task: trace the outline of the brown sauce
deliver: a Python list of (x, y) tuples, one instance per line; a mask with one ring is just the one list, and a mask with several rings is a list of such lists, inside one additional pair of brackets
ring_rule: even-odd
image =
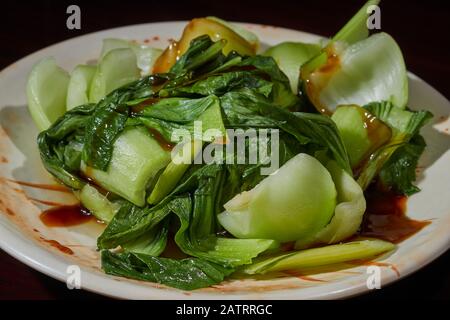
[(131, 111), (134, 113), (139, 113), (145, 109), (145, 108), (154, 104), (155, 104), (161, 100), (158, 98), (150, 98), (143, 101), (138, 104), (131, 107)]
[[(331, 114), (329, 110), (320, 102), (319, 95), (323, 88), (326, 87), (331, 76), (341, 68), (341, 63), (340, 58), (338, 54), (333, 47), (327, 47), (325, 51), (327, 58), (326, 63), (317, 70), (312, 73), (306, 81), (306, 91), (308, 92), (308, 96), (312, 101), (314, 106), (322, 113), (329, 115)], [(315, 77), (314, 83), (310, 80)]]
[(53, 247), (66, 254), (73, 255), (74, 253), (71, 249), (59, 243), (58, 241), (54, 240), (48, 240), (41, 237), (42, 240), (47, 243)]
[(161, 147), (163, 149), (167, 151), (171, 151), (174, 148), (175, 144), (171, 143), (173, 142), (168, 141), (156, 130), (152, 128), (150, 128), (148, 129), (152, 136), (158, 143)]
[(300, 279), (305, 281), (316, 282), (328, 282), (325, 280), (319, 279), (308, 275), (302, 274), (300, 271), (296, 270), (287, 270), (282, 272), (284, 274), (291, 277), (296, 277)]
[(154, 66), (153, 67), (152, 73), (163, 73), (168, 72), (173, 65), (178, 59), (181, 53), (180, 49), (179, 48), (179, 42), (175, 41), (176, 40), (171, 40), (169, 45), (165, 50), (158, 58), (155, 62)]
[(65, 204), (60, 203), (52, 201), (39, 199), (30, 197), (28, 197), (28, 199), (34, 202), (42, 204), (49, 206), (56, 207), (61, 206), (65, 206)]
[(407, 196), (398, 195), (391, 191), (386, 192), (378, 191), (375, 187), (371, 187), (366, 194), (367, 207), (365, 215), (359, 235), (364, 236), (377, 238), (395, 243), (398, 243), (412, 236), (430, 223), (430, 221), (422, 221), (414, 220), (406, 216), (406, 204)]
[(365, 153), (362, 157), (358, 164), (352, 168), (355, 175), (359, 175), (364, 168), (373, 153), (380, 148), (385, 145), (390, 141), (392, 136), (392, 132), (390, 128), (372, 114), (368, 112), (363, 108), (358, 106), (355, 106), (360, 115), (367, 133), (367, 136), (371, 143), (370, 147)]
[(93, 177), (95, 173), (94, 172), (94, 168), (86, 165), (85, 172), (81, 172), (81, 170), (78, 174), (85, 180), (88, 181), (90, 186), (96, 189), (98, 192), (106, 197), (108, 197), (110, 193), (111, 192), (107, 190), (102, 187)]
[(54, 191), (64, 192), (68, 193), (72, 193), (70, 189), (62, 185), (54, 184), (44, 184), (28, 182), (13, 180), (9, 179), (8, 181), (24, 186), (40, 189)]
[(188, 257), (190, 257), (186, 254), (179, 248), (174, 239), (174, 234), (169, 234), (166, 246), (164, 250), (161, 254), (160, 257), (175, 259), (183, 259)]
[(361, 114), (362, 120), (363, 118), (364, 125), (367, 131), (368, 137), (372, 144), (371, 150), (369, 150), (370, 155), (374, 150), (376, 150), (381, 146), (387, 143), (391, 139), (392, 135), (391, 129), (377, 118), (373, 115), (368, 112), (363, 108), (359, 107), (358, 110)]
[(319, 73), (328, 74), (332, 74), (337, 71), (340, 67), (340, 59), (338, 55), (331, 49), (327, 49), (326, 51), (328, 59), (325, 65), (322, 66), (318, 71)]
[[(201, 35), (209, 35), (212, 41), (228, 40), (228, 44), (225, 44), (224, 49), (224, 53), (228, 53), (231, 49), (240, 48), (242, 55), (252, 55), (256, 53), (257, 48), (256, 44), (252, 45), (239, 35), (220, 23), (206, 18), (197, 18), (190, 21), (185, 27), (182, 35), (179, 41), (170, 40), (170, 44), (169, 45), (156, 61), (153, 68), (153, 73), (164, 73), (169, 71), (170, 69), (188, 49), (191, 41)], [(233, 42), (233, 46), (229, 44)]]
[(46, 226), (51, 227), (65, 227), (79, 225), (90, 221), (94, 219), (94, 216), (90, 214), (90, 212), (79, 204), (74, 205), (68, 205), (53, 207), (47, 210), (43, 211), (40, 215), (40, 219)]
[(283, 252), (287, 252), (296, 250), (295, 249), (295, 241), (291, 241), (291, 242), (282, 243), (280, 247), (280, 250)]

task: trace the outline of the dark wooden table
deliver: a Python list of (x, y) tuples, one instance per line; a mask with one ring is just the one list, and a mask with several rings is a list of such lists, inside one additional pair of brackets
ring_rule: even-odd
[[(362, 4), (363, 0), (342, 1), (308, 0), (285, 1), (281, 0), (261, 1), (204, 0), (200, 1), (113, 1), (57, 1), (23, 2), (6, 0), (1, 3), (1, 32), (0, 69), (37, 50), (66, 39), (90, 32), (120, 26), (157, 21), (180, 20), (188, 20), (194, 17), (213, 15), (229, 20), (275, 25), (329, 36), (336, 32)], [(421, 77), (446, 96), (450, 98), (450, 44), (449, 40), (450, 22), (450, 4), (446, 1), (429, 1), (384, 0), (381, 7), (381, 25), (383, 30), (391, 34), (398, 42), (403, 51), (408, 69)], [(67, 290), (65, 284), (61, 283), (35, 271), (0, 251), (0, 299), (103, 299), (101, 296), (79, 290)], [(427, 298), (450, 299), (450, 251), (427, 266), (409, 277), (380, 290), (377, 290), (357, 298), (363, 300), (391, 298)], [(81, 30), (67, 30), (66, 25), (66, 8), (71, 4), (78, 4), (81, 9)]]

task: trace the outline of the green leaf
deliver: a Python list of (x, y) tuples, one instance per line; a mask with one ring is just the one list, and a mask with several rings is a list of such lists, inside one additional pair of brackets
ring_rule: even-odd
[[(51, 58), (47, 58), (40, 61), (34, 66), (28, 78), (26, 91), (27, 95), (28, 109), (34, 122), (40, 131), (48, 129), (59, 117), (63, 115), (66, 110), (66, 97), (69, 80), (69, 76), (66, 71), (57, 66), (55, 60)], [(50, 91), (48, 88), (52, 88)]]
[(105, 249), (102, 253), (102, 267), (107, 274), (154, 282), (185, 290), (192, 290), (210, 286), (221, 282), (228, 275), (233, 271), (233, 269), (225, 268), (219, 265), (195, 258), (190, 258), (179, 260), (164, 258), (160, 258), (149, 255), (128, 252), (122, 253), (113, 253)]
[(98, 103), (93, 114), (86, 125), (85, 132), (85, 141), (83, 151), (83, 160), (87, 165), (100, 170), (106, 170), (111, 159), (113, 148), (113, 144), (119, 133), (123, 131), (127, 120), (129, 116), (129, 107), (127, 102), (150, 97), (154, 94), (154, 87), (166, 82), (167, 77), (159, 75), (145, 77), (113, 91)]
[(313, 153), (318, 150), (326, 150), (330, 152), (330, 157), (336, 160), (342, 168), (349, 172), (351, 171), (347, 154), (345, 147), (341, 139), (335, 124), (329, 117), (321, 115), (306, 113), (293, 113), (275, 106), (272, 102), (262, 95), (252, 90), (244, 89), (236, 92), (230, 92), (221, 97), (221, 105), (225, 115), (224, 122), (227, 127), (236, 128), (278, 128), (296, 138), (300, 145), (306, 146), (310, 149), (308, 153)]
[(260, 41), (257, 36), (253, 33), (247, 29), (236, 24), (228, 22), (217, 17), (212, 16), (208, 16), (207, 19), (210, 20), (216, 21), (232, 30), (247, 41), (249, 44), (255, 48), (255, 51), (259, 46)]
[(89, 94), (89, 102), (97, 103), (99, 101), (112, 91), (124, 85), (136, 80), (140, 77), (140, 72), (137, 66), (136, 54), (130, 48), (118, 48), (110, 51), (102, 58), (97, 67), (97, 69), (92, 79)]
[(134, 42), (122, 39), (111, 38), (107, 38), (103, 40), (103, 44), (101, 53), (100, 58), (102, 59), (106, 54), (115, 49), (128, 48), (132, 50), (136, 54), (137, 65), (141, 70), (145, 74), (149, 74), (157, 58), (161, 55), (162, 51), (161, 49), (151, 47), (144, 45), (139, 44)]
[[(80, 189), (84, 186), (85, 182), (78, 174), (81, 157), (82, 140), (85, 138), (80, 138), (83, 134), (84, 128), (94, 110), (95, 106), (90, 104), (77, 107), (67, 112), (61, 117), (48, 129), (39, 134), (37, 140), (41, 159), (46, 169), (50, 173), (67, 186), (76, 190)], [(64, 162), (70, 158), (70, 164)]]
[(222, 55), (222, 50), (226, 43), (226, 40), (220, 40), (216, 42), (213, 42), (208, 35), (204, 35), (198, 37), (194, 39), (190, 42), (189, 48), (177, 61), (170, 70), (171, 73), (180, 74), (194, 70), (216, 59)]
[(114, 217), (97, 241), (97, 244), (100, 249), (111, 249), (137, 238), (153, 228), (157, 225), (167, 216), (172, 212), (170, 202), (175, 201), (178, 196), (182, 195), (191, 190), (195, 190), (202, 176), (216, 173), (218, 169), (212, 166), (203, 166), (205, 167), (195, 168), (188, 172), (185, 177), (173, 191), (156, 205), (152, 207), (145, 207), (141, 208), (128, 202), (123, 205)]
[(104, 195), (101, 193), (94, 187), (86, 183), (83, 188), (76, 194), (83, 206), (88, 209), (91, 214), (92, 214), (98, 219), (107, 223), (109, 223), (113, 218), (115, 214), (120, 208), (120, 204), (109, 201), (106, 195)]
[(298, 98), (291, 90), (289, 79), (287, 77), (281, 70), (278, 66), (274, 59), (271, 57), (260, 56), (258, 55), (256, 56), (252, 56), (245, 59), (241, 62), (240, 66), (244, 67), (248, 67), (252, 66), (268, 75), (273, 83), (273, 87), (272, 91), (271, 98), (274, 104), (282, 108), (292, 108), (296, 106), (299, 102)]
[[(146, 108), (138, 114), (136, 114), (132, 120), (128, 122), (128, 126), (133, 126), (139, 123), (156, 130), (168, 141), (177, 143), (184, 137), (180, 134), (183, 132), (190, 133), (192, 139), (210, 141), (214, 138), (203, 134), (210, 129), (215, 129), (217, 135), (226, 136), (225, 128), (222, 119), (219, 100), (216, 96), (213, 95), (198, 99), (180, 98), (166, 98)], [(195, 130), (196, 120), (201, 127), (201, 130)]]
[(123, 243), (121, 246), (126, 252), (130, 252), (144, 254), (152, 256), (159, 256), (164, 250), (166, 246), (168, 237), (169, 229), (169, 220), (167, 217), (166, 220), (161, 222), (161, 223), (139, 237), (135, 239), (128, 242)]
[(70, 78), (68, 86), (66, 101), (67, 111), (77, 106), (89, 103), (88, 93), (93, 77), (96, 71), (96, 66), (90, 65), (78, 65), (72, 72)]
[(170, 214), (170, 209), (165, 202), (157, 206), (151, 208), (147, 207), (141, 208), (132, 204), (133, 203), (126, 202), (121, 207), (107, 227), (97, 240), (98, 249), (112, 249), (125, 243), (128, 243), (138, 238), (151, 230), (161, 222), (164, 218)]
[(166, 217), (172, 212), (176, 214), (180, 220), (180, 227), (175, 236), (175, 241), (182, 251), (190, 255), (228, 267), (251, 263), (254, 257), (270, 248), (277, 247), (274, 240), (250, 239), (241, 240), (220, 238), (215, 235), (216, 229), (215, 218), (220, 201), (220, 189), (222, 185), (224, 172), (222, 166), (214, 165), (207, 165), (191, 171), (186, 178), (173, 192), (154, 207), (150, 208), (141, 208), (128, 204), (123, 205), (98, 240), (98, 245), (100, 249), (112, 248), (138, 239), (154, 228)]
[(405, 108), (408, 98), (408, 82), (406, 69), (402, 53), (398, 45), (392, 37), (384, 32), (373, 35), (366, 39), (348, 46), (342, 43), (334, 43), (326, 48), (325, 52), (311, 60), (302, 67), (302, 79), (305, 91), (309, 99), (316, 108), (322, 112), (332, 113), (340, 105), (349, 105), (354, 104), (362, 106), (375, 101), (389, 101), (399, 108)]
[(332, 177), (337, 193), (337, 204), (334, 210), (334, 214), (329, 223), (314, 236), (309, 239), (300, 240), (296, 242), (296, 248), (301, 248), (319, 243), (330, 244), (337, 243), (349, 238), (357, 232), (361, 224), (366, 208), (366, 203), (363, 191), (351, 175), (338, 166), (335, 161), (329, 161), (326, 166)]
[(393, 131), (393, 135), (403, 134), (408, 136), (410, 138), (418, 133), (420, 130), (433, 116), (431, 112), (424, 110), (418, 111), (404, 110), (395, 106), (394, 104), (386, 101), (381, 102), (374, 102), (364, 106), (368, 111), (391, 127)]
[(336, 189), (330, 173), (318, 160), (313, 157), (303, 153), (297, 155), (282, 166), (274, 173), (267, 177), (253, 189), (239, 194), (224, 205), (226, 211), (220, 214), (218, 218), (222, 226), (233, 235), (238, 238), (253, 238), (274, 239), (281, 242), (309, 239), (325, 227), (332, 218), (336, 204)]
[(336, 124), (348, 152), (352, 168), (358, 168), (371, 154), (389, 141), (391, 137), (391, 130), (388, 126), (378, 119), (365, 109), (356, 105), (344, 105), (338, 107), (331, 117)]
[(272, 82), (263, 79), (263, 75), (260, 71), (256, 71), (230, 71), (222, 74), (212, 75), (204, 79), (200, 79), (191, 85), (185, 86), (178, 88), (174, 88), (173, 91), (169, 90), (167, 91), (169, 95), (196, 94), (207, 96), (208, 95), (215, 95), (220, 96), (230, 91), (242, 88), (253, 88), (258, 89), (258, 91), (267, 96), (271, 93), (273, 87)]
[(220, 188), (223, 182), (224, 170), (217, 166), (213, 166), (211, 170), (205, 171), (206, 175), (202, 175), (198, 186), (193, 195), (193, 200), (190, 196), (180, 197), (170, 203), (171, 210), (179, 217), (181, 225), (175, 236), (175, 241), (182, 251), (190, 255), (219, 264), (226, 267), (233, 267), (251, 263), (253, 259), (261, 253), (278, 245), (274, 240), (258, 239), (233, 239), (218, 237), (215, 235), (216, 225), (216, 216), (220, 199)]
[(209, 96), (207, 97), (198, 99), (180, 98), (168, 98), (162, 99), (148, 107), (144, 108), (142, 112), (139, 113), (139, 116), (149, 117), (161, 120), (179, 123), (183, 124), (192, 122), (198, 119), (202, 113), (203, 113), (218, 100), (216, 96)]
[(393, 188), (398, 193), (409, 196), (420, 191), (420, 189), (412, 183), (416, 180), (416, 169), (418, 161), (426, 146), (424, 138), (417, 133), (409, 142), (395, 151), (380, 171), (379, 176), (381, 184), (386, 188)]
[(90, 167), (82, 163), (81, 170), (85, 176), (93, 180), (98, 185), (118, 195), (139, 206), (144, 206), (146, 197), (146, 191), (149, 184), (157, 175), (171, 160), (171, 153), (155, 139), (147, 129), (141, 126), (135, 127), (128, 127), (119, 133), (112, 146), (112, 152), (111, 159), (105, 171)]
[(263, 55), (270, 56), (274, 59), (279, 67), (288, 78), (289, 80), (291, 89), (294, 94), (297, 94), (300, 74), (300, 69), (302, 65), (315, 56), (320, 53), (321, 49), (320, 45), (298, 42), (283, 42), (275, 46), (271, 47), (263, 53)]
[(265, 273), (270, 272), (288, 270), (303, 270), (316, 267), (341, 263), (354, 260), (367, 259), (375, 257), (381, 254), (395, 249), (395, 245), (389, 242), (376, 239), (363, 239), (365, 240), (355, 241), (339, 244), (331, 245), (323, 247), (296, 251), (273, 257), (263, 259), (243, 269), (243, 273), (252, 274)]
[(202, 146), (202, 142), (198, 140), (195, 140), (188, 142), (180, 148), (180, 152), (175, 155), (159, 177), (148, 199), (148, 204), (156, 204), (159, 202), (173, 190), (191, 164), (198, 153), (201, 152)]
[(415, 112), (398, 108), (391, 103), (387, 102), (371, 103), (365, 107), (368, 111), (387, 124), (391, 129), (393, 133), (391, 140), (385, 145), (373, 153), (362, 169), (357, 181), (364, 190), (365, 190), (395, 152), (400, 148), (405, 146), (433, 116), (429, 111), (419, 111)]

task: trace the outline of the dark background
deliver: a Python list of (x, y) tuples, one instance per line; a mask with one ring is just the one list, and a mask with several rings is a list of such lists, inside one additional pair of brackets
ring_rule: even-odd
[[(273, 25), (305, 31), (331, 37), (366, 1), (362, 0), (330, 1), (326, 0), (288, 1), (281, 0), (263, 1), (239, 1), (225, 0), (179, 1), (175, 0), (145, 1), (44, 1), (13, 1), (3, 0), (0, 5), (0, 69), (37, 50), (60, 41), (87, 33), (120, 26), (158, 21), (187, 20), (196, 17), (215, 15), (227, 20), (240, 21)], [(403, 51), (408, 69), (429, 83), (448, 98), (450, 94), (449, 82), (450, 74), (450, 1), (429, 1), (384, 0), (381, 4), (381, 22), (382, 30), (389, 33), (396, 39)], [(15, 260), (0, 250), (0, 299), (102, 299), (103, 297), (80, 290), (67, 290), (66, 285), (37, 272)], [(415, 298), (450, 299), (450, 251), (429, 265), (409, 277), (380, 290), (376, 290), (357, 298), (363, 300), (380, 299)], [(66, 25), (66, 7), (71, 4), (78, 4), (81, 9), (81, 30), (67, 30)]]

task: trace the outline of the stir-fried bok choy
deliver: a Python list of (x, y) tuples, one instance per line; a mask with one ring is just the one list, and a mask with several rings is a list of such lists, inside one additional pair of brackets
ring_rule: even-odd
[(375, 180), (379, 187), (407, 196), (420, 190), (414, 185), (416, 162), (426, 146), (419, 130), (432, 115), (426, 111), (412, 111), (407, 107), (408, 81), (402, 52), (393, 38), (382, 32), (369, 35), (366, 25), (367, 8), (379, 2), (371, 0), (333, 37), (319, 43), (283, 42), (260, 53), (258, 36), (244, 28), (214, 17), (197, 18), (189, 22), (178, 41), (174, 41), (164, 51), (121, 39), (106, 39), (96, 64), (80, 65), (70, 74), (58, 67), (53, 59), (43, 59), (31, 71), (27, 88), (30, 113), (40, 131), (37, 141), (42, 161), (48, 172), (74, 192), (83, 207), (107, 226), (97, 240), (103, 269), (108, 274), (159, 283), (181, 289), (190, 290), (215, 285), (235, 273), (252, 274), (317, 267), (361, 259), (370, 259), (395, 249), (395, 245), (378, 239), (356, 238), (366, 211), (365, 191)]

